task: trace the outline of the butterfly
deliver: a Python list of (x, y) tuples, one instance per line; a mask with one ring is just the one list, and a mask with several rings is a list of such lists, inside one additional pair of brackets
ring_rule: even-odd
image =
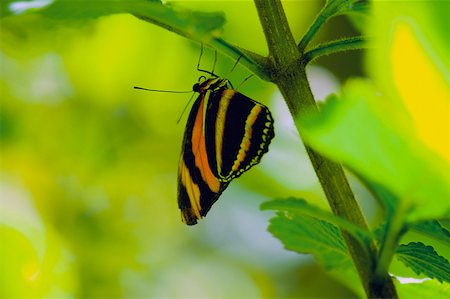
[(193, 87), (193, 91), (199, 94), (190, 111), (185, 129), (178, 169), (178, 204), (181, 211), (181, 220), (188, 225), (195, 225), (199, 219), (205, 216), (232, 180), (260, 162), (261, 158), (268, 150), (269, 145), (274, 136), (273, 118), (268, 108), (234, 89), (228, 79), (218, 77), (212, 72), (207, 72), (211, 76), (207, 78), (202, 76)]

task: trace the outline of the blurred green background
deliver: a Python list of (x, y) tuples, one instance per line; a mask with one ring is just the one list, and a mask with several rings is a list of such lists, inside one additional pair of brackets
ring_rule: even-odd
[[(350, 297), (357, 295), (345, 284), (358, 284), (354, 281), (345, 281), (322, 270), (310, 256), (297, 254), (284, 250), (281, 244), (266, 231), (271, 212), (259, 212), (259, 203), (274, 198), (288, 196), (302, 197), (323, 207), (327, 205), (286, 107), (274, 85), (252, 78), (241, 87), (241, 92), (269, 106), (275, 118), (276, 136), (261, 164), (231, 184), (206, 217), (192, 228), (181, 223), (176, 197), (177, 168), (187, 111), (178, 125), (176, 123), (190, 95), (152, 93), (133, 90), (133, 86), (170, 90), (189, 90), (201, 74), (196, 71), (200, 45), (163, 29), (124, 14), (98, 18), (94, 21), (76, 21), (50, 20), (35, 14), (2, 17), (0, 53), (0, 135), (1, 149), (0, 256), (2, 267), (0, 295), (6, 297), (89, 298), (279, 298)], [(252, 1), (180, 1), (173, 5), (204, 11), (224, 11), (227, 17), (223, 39), (262, 54), (267, 54), (264, 37)], [(319, 60), (308, 70), (316, 98), (321, 99), (339, 89), (341, 83), (350, 76), (363, 75), (361, 52), (352, 52)], [(314, 18), (324, 1), (285, 1), (284, 5), (294, 34), (300, 38)], [(355, 30), (345, 17), (339, 17), (321, 31), (317, 41), (355, 34)], [(370, 222), (376, 218), (378, 212), (369, 196), (357, 182), (350, 178)], [(216, 74), (223, 75), (227, 73), (235, 61), (219, 53)], [(230, 77), (235, 86), (250, 73), (239, 65)], [(206, 48), (202, 60), (203, 69), (211, 69), (214, 51)]]

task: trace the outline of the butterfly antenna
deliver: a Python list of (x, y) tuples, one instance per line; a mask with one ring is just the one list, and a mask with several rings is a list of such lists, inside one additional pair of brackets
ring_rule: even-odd
[(217, 50), (215, 50), (214, 53), (214, 62), (212, 72), (214, 74), (216, 64), (217, 60)]
[(194, 92), (191, 97), (183, 109), (180, 116), (177, 121), (176, 124), (180, 124), (179, 123), (181, 119), (184, 114), (184, 113), (192, 100), (195, 94)]
[(198, 59), (197, 70), (200, 70), (200, 65), (201, 59), (203, 52), (203, 43), (201, 43), (201, 47), (199, 57)]
[(149, 89), (136, 86), (135, 86), (132, 88), (136, 89), (148, 91), (154, 92), (171, 93), (191, 93), (192, 91), (193, 90), (185, 91), (177, 91), (165, 90), (153, 89)]
[(243, 56), (244, 55), (240, 55), (238, 59), (237, 59), (235, 63), (228, 73), (226, 75), (224, 78), (227, 78), (234, 70), (238, 64), (240, 60)]
[[(212, 76), (217, 76), (213, 73), (215, 72), (211, 72), (203, 69), (200, 69), (200, 65), (201, 59), (203, 52), (203, 43), (201, 43), (201, 48), (199, 57), (198, 61), (197, 68), (198, 71), (206, 73)], [(215, 61), (214, 64), (215, 66)], [(216, 57), (215, 58), (216, 60)]]
[(237, 86), (236, 90), (240, 88), (244, 83), (252, 77), (255, 75), (253, 74), (252, 74), (247, 77)]

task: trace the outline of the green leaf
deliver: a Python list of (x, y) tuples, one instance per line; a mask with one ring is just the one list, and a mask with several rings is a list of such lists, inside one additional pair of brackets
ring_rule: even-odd
[(367, 231), (340, 217), (336, 216), (329, 212), (321, 209), (315, 206), (311, 205), (303, 199), (295, 198), (288, 198), (286, 199), (277, 199), (267, 202), (261, 204), (261, 210), (276, 210), (296, 213), (300, 215), (304, 215), (316, 218), (330, 223), (345, 230), (364, 243), (366, 241), (371, 239), (371, 234)]
[[(78, 26), (101, 17), (116, 14), (131, 14), (140, 19), (156, 25), (185, 37), (204, 43), (226, 54), (235, 60), (240, 57), (240, 63), (263, 79), (269, 80), (269, 62), (267, 58), (255, 53), (232, 44), (220, 38), (223, 26), (226, 22), (224, 12), (206, 12), (190, 10), (167, 4), (163, 4), (159, 1), (137, 0), (91, 0), (87, 6), (83, 0), (57, 0), (39, 9), (29, 9), (20, 15), (9, 18), (14, 27), (24, 30), (41, 26), (45, 24), (45, 30), (61, 29), (61, 25), (68, 26)], [(4, 26), (6, 30), (12, 26)], [(26, 17), (36, 17), (30, 19)]]
[(91, 1), (86, 6), (86, 1), (80, 0), (58, 0), (38, 11), (39, 13), (49, 18), (61, 20), (83, 20), (97, 18), (102, 16), (121, 13), (130, 13), (143, 20), (160, 26), (183, 36), (194, 39), (205, 41), (209, 40), (220, 35), (221, 29), (225, 22), (225, 15), (221, 12), (202, 12), (179, 8), (175, 8), (169, 5), (164, 5), (159, 1), (133, 0), (101, 0)]
[(423, 221), (411, 224), (409, 228), (420, 233), (428, 236), (450, 247), (450, 232), (439, 223), (439, 221), (435, 220), (430, 220), (428, 221)]
[(348, 18), (353, 25), (358, 31), (362, 33), (366, 33), (367, 25), (371, 20), (371, 16), (370, 12), (371, 8), (371, 4), (368, 0), (366, 1), (360, 1), (354, 4), (351, 11), (346, 14)]
[(431, 278), (435, 278), (441, 282), (450, 282), (450, 265), (448, 261), (437, 253), (432, 246), (427, 246), (420, 242), (412, 242), (406, 245), (400, 245), (396, 250), (397, 258), (418, 275), (423, 274)]
[(360, 36), (355, 37), (340, 39), (321, 44), (306, 52), (302, 58), (305, 63), (308, 63), (317, 58), (321, 56), (327, 55), (339, 52), (353, 50), (362, 49), (367, 46), (368, 42), (367, 38)]
[(348, 0), (346, 1), (342, 1), (346, 3), (342, 5), (341, 5), (338, 12), (339, 14), (352, 13), (369, 14), (370, 2), (369, 0)]
[(446, 219), (439, 219), (439, 222), (442, 227), (447, 230), (450, 231), (450, 219), (448, 218), (444, 218)]
[[(399, 198), (394, 195), (390, 190), (382, 186), (382, 185), (371, 182), (366, 182), (366, 184), (373, 194), (383, 207), (386, 214), (386, 219), (391, 219), (395, 213), (398, 207), (399, 203)], [(361, 178), (362, 181), (364, 181), (364, 178)]]
[(325, 8), (328, 11), (333, 13), (331, 15), (335, 16), (337, 15), (351, 13), (368, 13), (370, 4), (368, 0), (329, 0), (331, 1), (327, 1)]
[(349, 7), (349, 9), (353, 12), (368, 14), (370, 10), (370, 6), (371, 4), (369, 0), (356, 0), (358, 1), (353, 1), (353, 2)]
[(387, 99), (383, 98), (370, 83), (362, 80), (353, 80), (345, 85), (340, 96), (331, 96), (321, 108), (320, 114), (312, 115), (308, 118), (299, 121), (305, 142), (331, 159), (339, 161), (349, 168), (366, 182), (370, 182), (383, 188), (407, 208), (411, 206), (416, 207), (409, 215), (409, 221), (443, 217), (450, 209), (450, 190), (448, 186), (448, 163), (420, 142), (412, 130), (413, 126), (403, 111)]
[(337, 227), (329, 223), (306, 215), (290, 214), (279, 212), (276, 217), (271, 219), (268, 230), (283, 243), (286, 249), (305, 254), (309, 253), (314, 255), (318, 262), (324, 265), (327, 269), (337, 268), (348, 269), (352, 264), (345, 243)]
[(445, 299), (449, 299), (449, 284), (442, 284), (434, 280), (428, 280), (421, 283), (402, 283), (396, 282), (396, 288), (398, 292), (399, 298), (422, 298)]

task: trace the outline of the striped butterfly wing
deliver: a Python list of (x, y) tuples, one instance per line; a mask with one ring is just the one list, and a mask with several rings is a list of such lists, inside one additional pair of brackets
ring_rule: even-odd
[(197, 224), (197, 219), (204, 217), (231, 181), (259, 162), (263, 154), (267, 152), (270, 141), (274, 137), (273, 120), (267, 107), (222, 84), (220, 88), (202, 91), (192, 107), (188, 120), (184, 136), (182, 153), (179, 161), (178, 201), (182, 216), (182, 221), (189, 225)]
[(198, 97), (193, 105), (187, 122), (179, 164), (178, 183), (178, 202), (181, 213), (182, 221), (188, 225), (193, 225), (197, 223), (197, 219), (204, 217), (210, 209), (213, 204), (228, 185), (226, 182), (221, 182), (216, 178), (209, 162), (206, 146), (206, 140), (204, 135), (205, 97), (210, 93), (201, 93)]
[(231, 89), (222, 89), (211, 94), (211, 98), (208, 102), (208, 111), (205, 122), (206, 136), (206, 149), (209, 154), (209, 164), (213, 165), (212, 170), (216, 178), (221, 182), (229, 182), (258, 163), (263, 155), (267, 152), (270, 142), (274, 136), (273, 119), (270, 112), (267, 107), (249, 98), (235, 90)]

